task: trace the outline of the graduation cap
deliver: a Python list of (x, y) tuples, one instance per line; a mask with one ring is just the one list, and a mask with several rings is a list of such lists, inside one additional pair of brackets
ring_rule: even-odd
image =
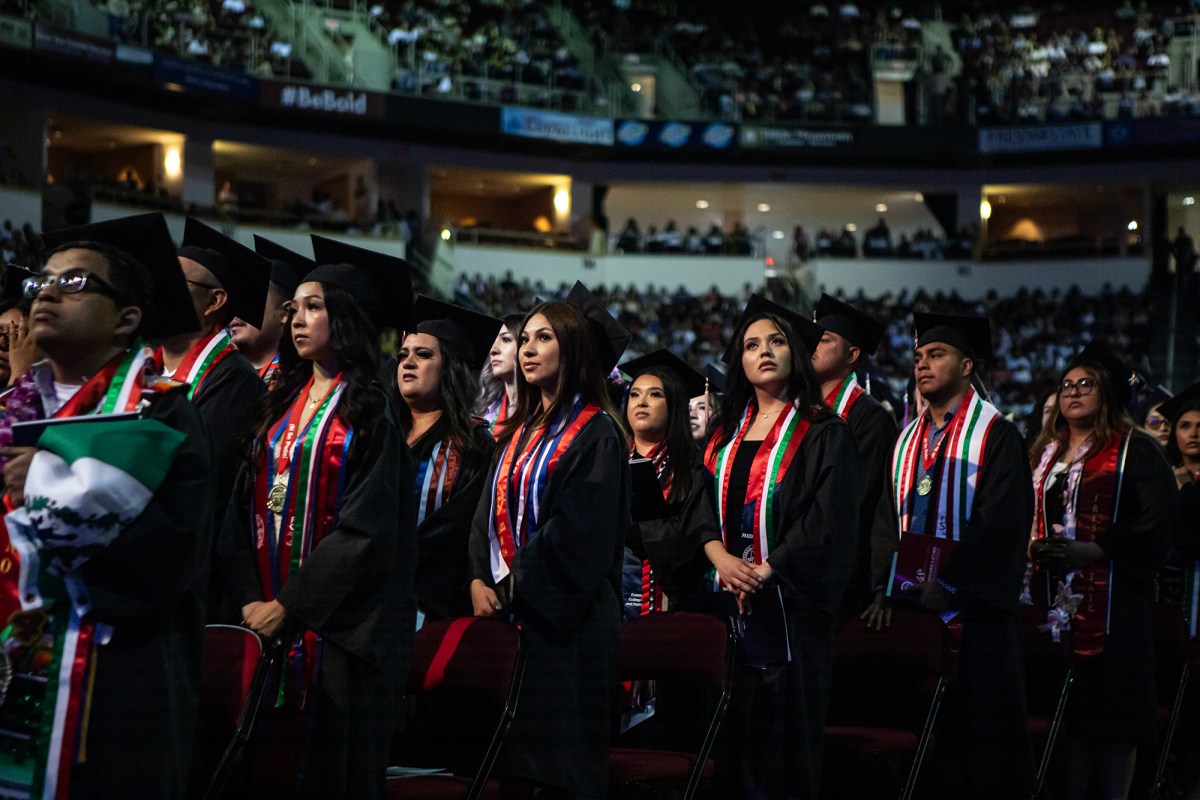
[(880, 344), (886, 329), (885, 324), (862, 311), (828, 294), (823, 293), (815, 308), (814, 314), (815, 320), (823, 329), (843, 337), (852, 345), (860, 349), (863, 355), (870, 356), (874, 354)]
[(994, 355), (989, 318), (980, 316), (970, 316), (914, 312), (914, 325), (917, 332), (917, 348), (936, 342), (945, 343), (961, 351), (966, 357), (978, 360), (992, 359)]
[[(822, 335), (822, 328), (801, 314), (753, 293), (735, 329), (740, 330), (751, 319), (766, 314), (773, 314), (788, 322), (807, 350), (810, 356), (819, 343)], [(731, 341), (720, 359), (727, 364), (733, 364), (742, 349), (742, 341)]]
[(210, 271), (227, 294), (229, 313), (255, 327), (261, 327), (269, 288), (271, 263), (251, 249), (194, 218), (187, 217), (181, 246), (178, 252), (179, 257), (196, 261)]
[(34, 277), (37, 273), (24, 267), (14, 264), (5, 264), (0, 285), (0, 313), (20, 305), (24, 299), (24, 289), (23, 284), (26, 278)]
[(1134, 384), (1137, 379), (1133, 370), (1106, 344), (1098, 340), (1092, 340), (1070, 362), (1068, 370), (1085, 365), (1102, 366), (1112, 380), (1112, 387), (1121, 406), (1128, 406), (1132, 398)]
[(1164, 417), (1174, 422), (1185, 413), (1192, 410), (1200, 409), (1200, 382), (1196, 382), (1178, 393), (1162, 404), (1160, 410)]
[[(72, 244), (78, 244), (86, 248), (88, 243), (99, 244), (115, 250), (125, 257), (137, 274), (139, 297), (130, 299), (144, 312), (140, 332), (149, 338), (162, 339), (199, 330), (190, 293), (179, 265), (176, 249), (161, 212), (126, 217), (42, 234), (43, 243), (48, 251)], [(256, 312), (262, 314), (264, 302)]]
[(630, 332), (619, 322), (609, 314), (607, 310), (599, 301), (581, 282), (577, 281), (565, 298), (565, 302), (579, 309), (587, 318), (597, 345), (602, 367), (605, 372), (610, 372), (617, 363), (632, 339)]
[(417, 297), (414, 306), (414, 315), (417, 331), (434, 336), (443, 341), (449, 342), (469, 359), (473, 368), (482, 366), (502, 324), (500, 319), (476, 312), (422, 295)]
[(684, 389), (688, 399), (705, 394), (706, 378), (668, 350), (660, 349), (644, 356), (629, 360), (619, 365), (619, 369), (633, 381), (642, 374), (651, 369), (665, 370), (674, 376)]
[(704, 376), (709, 388), (710, 392), (718, 394), (725, 393), (726, 373), (719, 368), (716, 364), (710, 362), (705, 365), (704, 372)]
[(413, 299), (409, 263), (404, 259), (311, 234), (315, 262), (319, 265), (301, 281), (319, 281), (339, 286), (352, 294), (378, 328), (390, 327), (400, 330), (410, 327), (413, 317)]
[(275, 284), (285, 291), (289, 296), (293, 294), (303, 280), (304, 276), (316, 268), (316, 262), (257, 234), (254, 234), (255, 253), (271, 261), (270, 282)]

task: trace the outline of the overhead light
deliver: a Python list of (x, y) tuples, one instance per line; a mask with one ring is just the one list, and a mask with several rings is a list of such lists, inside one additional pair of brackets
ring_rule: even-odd
[(633, 83), (630, 88), (634, 92), (641, 92), (642, 88), (641, 83)]
[(922, 192), (917, 192), (913, 194), (913, 200), (917, 203), (924, 202), (924, 196)]
[(167, 178), (172, 179), (178, 178), (182, 172), (181, 155), (179, 145), (170, 145), (166, 150), (164, 161), (164, 171)]
[(850, 223), (845, 226), (847, 231), (852, 232), (852, 233), (857, 231), (857, 225), (853, 223)]
[(989, 219), (992, 213), (992, 207), (989, 201), (985, 198), (980, 202), (979, 213), (980, 219), (985, 221)]
[(770, 205), (765, 203), (761, 203), (757, 205), (757, 209), (759, 212), (766, 213), (770, 211), (771, 209)]
[(1183, 198), (1182, 204), (1185, 206), (1190, 206), (1195, 204), (1195, 197), (1191, 196), (1188, 196)]
[(780, 230), (775, 230), (772, 234), (773, 239), (780, 240), (784, 239), (785, 235), (784, 231)]
[(553, 199), (554, 210), (560, 214), (564, 214), (568, 212), (570, 208), (570, 196), (566, 187), (561, 187), (556, 190)]
[(701, 210), (709, 208), (709, 202), (705, 200), (698, 200), (695, 205), (697, 209), (701, 209)]
[(450, 241), (452, 235), (450, 230), (448, 228), (442, 230), (440, 235), (443, 241)]
[(878, 213), (886, 213), (888, 210), (888, 206), (883, 203), (879, 203), (875, 205), (875, 211)]
[(1136, 231), (1138, 228), (1138, 224), (1136, 220), (1132, 220), (1128, 223), (1127, 228), (1130, 231)]

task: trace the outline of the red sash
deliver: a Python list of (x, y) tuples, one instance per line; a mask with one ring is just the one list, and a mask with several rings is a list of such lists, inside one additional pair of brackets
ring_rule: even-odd
[[(1113, 435), (1103, 448), (1086, 460), (1080, 482), (1077, 501), (1076, 541), (1091, 542), (1111, 528), (1120, 482), (1123, 437)], [(1081, 657), (1093, 656), (1102, 652), (1109, 621), (1109, 605), (1112, 563), (1089, 564), (1077, 571), (1072, 579), (1072, 591), (1083, 596), (1072, 622), (1074, 651)]]

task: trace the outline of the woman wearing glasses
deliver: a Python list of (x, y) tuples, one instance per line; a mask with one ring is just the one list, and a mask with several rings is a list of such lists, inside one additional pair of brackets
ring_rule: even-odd
[(1061, 637), (1065, 631), (1078, 660), (1077, 678), (1069, 700), (1063, 733), (1055, 749), (1051, 779), (1055, 798), (1124, 797), (1129, 793), (1138, 747), (1154, 739), (1156, 706), (1153, 665), (1153, 587), (1175, 524), (1176, 498), (1170, 472), (1153, 437), (1136, 428), (1125, 409), (1130, 399), (1129, 369), (1105, 346), (1093, 343), (1081, 352), (1061, 377), (1057, 404), (1031, 453), (1036, 504), (1029, 556), (1037, 569), (1028, 580), (1031, 600), (1047, 609), (1048, 636)]

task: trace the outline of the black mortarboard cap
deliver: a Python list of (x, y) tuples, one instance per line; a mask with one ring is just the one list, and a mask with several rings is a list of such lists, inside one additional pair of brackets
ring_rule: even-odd
[(633, 381), (647, 370), (656, 369), (667, 371), (677, 379), (684, 389), (688, 399), (704, 394), (706, 381), (704, 376), (668, 350), (660, 349), (644, 356), (629, 360), (619, 365), (619, 369)]
[(726, 373), (719, 368), (716, 364), (710, 362), (705, 365), (704, 372), (705, 378), (709, 385), (709, 391), (718, 394), (723, 394), (725, 391), (726, 379)]
[(414, 317), (417, 331), (432, 335), (443, 341), (448, 341), (467, 358), (474, 369), (481, 367), (493, 344), (503, 323), (500, 319), (421, 295), (414, 302)]
[[(801, 314), (756, 294), (752, 294), (736, 327), (735, 334), (750, 320), (764, 314), (772, 314), (788, 322), (807, 350), (809, 358), (821, 340), (822, 331), (819, 326)], [(725, 363), (732, 364), (741, 351), (741, 342), (731, 341), (720, 359)]]
[(316, 262), (257, 234), (254, 235), (255, 252), (271, 262), (270, 281), (285, 291), (289, 296), (293, 294), (307, 274), (317, 267)]
[(413, 316), (413, 297), (409, 264), (404, 259), (311, 234), (315, 262), (320, 265), (305, 277), (303, 281), (319, 281), (340, 286), (352, 294), (379, 329), (389, 327), (401, 330), (411, 327)]
[(1200, 409), (1200, 382), (1196, 382), (1162, 404), (1160, 410), (1164, 417), (1174, 422), (1179, 417), (1188, 411)]
[(43, 233), (42, 238), (47, 251), (71, 244), (92, 242), (115, 249), (128, 258), (142, 285), (139, 298), (134, 298), (144, 314), (140, 334), (158, 340), (199, 330), (192, 300), (179, 264), (177, 253), (162, 213), (149, 213)]
[(598, 352), (605, 372), (609, 372), (617, 363), (632, 339), (630, 332), (614, 318), (592, 293), (582, 283), (577, 281), (565, 298), (565, 302), (579, 309), (587, 318), (597, 344)]
[(862, 311), (828, 294), (823, 293), (815, 308), (815, 321), (824, 329), (841, 336), (860, 350), (863, 355), (872, 356), (878, 348), (886, 329), (885, 324)]
[(256, 327), (262, 326), (271, 272), (270, 261), (249, 248), (194, 218), (187, 217), (183, 239), (178, 252), (180, 257), (194, 260), (208, 269), (227, 293), (230, 314)]
[(1106, 344), (1098, 340), (1092, 340), (1069, 363), (1067, 370), (1086, 365), (1101, 365), (1109, 375), (1115, 395), (1122, 406), (1128, 406), (1132, 398), (1133, 391), (1134, 371)]
[(914, 325), (917, 335), (917, 347), (922, 347), (930, 343), (939, 342), (955, 347), (968, 357), (977, 360), (987, 360), (993, 358), (994, 353), (991, 334), (990, 322), (988, 317), (955, 315), (920, 312), (914, 312)]
[(34, 277), (37, 273), (25, 267), (14, 264), (5, 264), (2, 275), (2, 285), (0, 285), (0, 314), (21, 304), (24, 298), (24, 290), (23, 283), (27, 278)]

